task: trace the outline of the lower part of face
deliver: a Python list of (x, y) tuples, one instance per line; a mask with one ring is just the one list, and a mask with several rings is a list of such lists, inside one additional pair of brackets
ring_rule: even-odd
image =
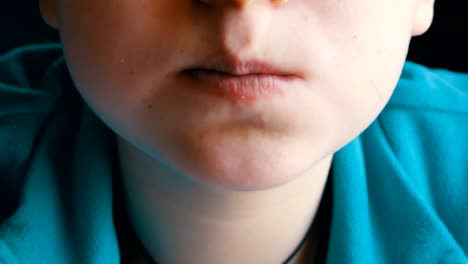
[[(164, 1), (106, 0), (81, 0), (77, 1), (62, 1), (59, 5), (61, 35), (65, 54), (72, 76), (82, 96), (99, 117), (120, 136), (149, 156), (163, 160), (186, 175), (198, 180), (234, 189), (262, 189), (285, 184), (335, 152), (365, 129), (376, 117), (388, 101), (399, 77), (411, 35), (412, 1), (402, 0), (293, 0), (281, 5), (275, 5), (265, 0), (252, 1), (241, 9), (227, 1), (213, 1), (209, 5), (187, 0)], [(228, 54), (241, 59), (255, 59), (270, 62), (298, 78), (281, 86), (281, 92), (252, 100), (238, 100), (214, 94), (210, 83), (188, 78), (184, 71), (201, 65), (211, 58)]]

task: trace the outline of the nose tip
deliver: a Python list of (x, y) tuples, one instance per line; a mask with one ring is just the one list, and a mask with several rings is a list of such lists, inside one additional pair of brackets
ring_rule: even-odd
[[(240, 8), (244, 8), (254, 2), (260, 1), (258, 0), (195, 0), (196, 2), (200, 2), (206, 5), (212, 6), (221, 5), (219, 4), (226, 5), (232, 5)], [(265, 0), (267, 1), (271, 4), (275, 6), (283, 5), (284, 4), (288, 2), (290, 0)], [(266, 1), (264, 0), (259, 0), (262, 1)]]

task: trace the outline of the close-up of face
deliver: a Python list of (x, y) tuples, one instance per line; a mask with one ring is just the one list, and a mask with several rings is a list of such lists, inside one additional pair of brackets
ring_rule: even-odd
[(41, 10), (45, 20), (59, 31), (67, 64), (79, 92), (90, 107), (115, 133), (152, 158), (163, 161), (193, 179), (234, 189), (265, 189), (287, 183), (323, 159), (332, 155), (368, 127), (386, 105), (399, 79), (411, 37), (425, 32), (432, 21), (432, 0), (270, 0), (216, 0), (204, 1), (182, 0), (41, 0)]

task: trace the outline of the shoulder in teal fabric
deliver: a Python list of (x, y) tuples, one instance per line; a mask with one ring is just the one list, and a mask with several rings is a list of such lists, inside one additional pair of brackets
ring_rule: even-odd
[(334, 191), (336, 203), (334, 205), (329, 257), (330, 263), (467, 263), (468, 248), (468, 75), (438, 70), (433, 70), (411, 63), (407, 63), (397, 88), (388, 105), (375, 121), (356, 139), (339, 151), (335, 157), (334, 169), (339, 172), (334, 176)]
[[(62, 263), (119, 263), (119, 254), (117, 240), (112, 219), (112, 201), (111, 162), (109, 152), (110, 139), (112, 135), (84, 105), (74, 88), (61, 57), (60, 46), (53, 45), (23, 48), (0, 58), (0, 141), (0, 148), (7, 151), (0, 152), (0, 187), (10, 190), (6, 198), (2, 189), (2, 209), (0, 223), (0, 263), (42, 263), (47, 264)], [(34, 74), (36, 70), (45, 74)]]
[[(468, 264), (468, 75), (442, 70), (434, 70), (409, 62), (405, 66), (398, 86), (390, 101), (378, 118), (359, 136), (336, 153), (333, 162), (333, 212), (326, 263), (401, 263), (426, 263)], [(0, 263), (92, 263), (120, 263), (119, 247), (113, 222), (112, 195), (112, 147), (114, 135), (82, 101), (75, 89), (66, 68), (59, 45), (41, 45), (21, 48), (0, 57), (0, 175)]]

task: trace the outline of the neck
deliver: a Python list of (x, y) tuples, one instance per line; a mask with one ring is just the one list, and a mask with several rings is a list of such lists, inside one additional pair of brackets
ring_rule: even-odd
[(150, 255), (161, 263), (282, 263), (298, 246), (315, 217), (327, 178), (331, 163), (331, 156), (324, 159), (289, 183), (272, 189), (255, 191), (234, 191), (200, 183), (180, 174), (157, 160), (149, 157), (119, 137), (118, 148), (126, 206), (131, 223), (137, 235)]

